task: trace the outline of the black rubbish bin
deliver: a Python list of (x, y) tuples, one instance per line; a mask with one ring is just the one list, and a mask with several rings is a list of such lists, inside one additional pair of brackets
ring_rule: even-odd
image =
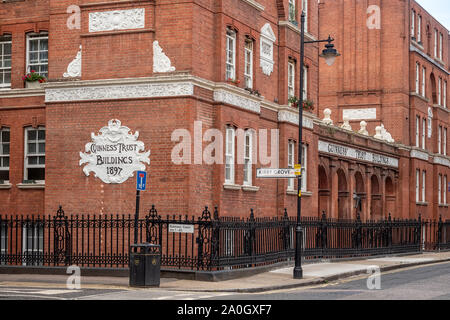
[(154, 244), (145, 243), (141, 244), (133, 244), (130, 249), (129, 282), (130, 287), (160, 287), (160, 265), (161, 261), (160, 250), (160, 246)]

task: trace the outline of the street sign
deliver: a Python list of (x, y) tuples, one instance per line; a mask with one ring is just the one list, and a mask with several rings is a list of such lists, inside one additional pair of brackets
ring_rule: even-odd
[(137, 171), (137, 181), (136, 190), (141, 191), (145, 191), (146, 189), (146, 181), (147, 173), (144, 171)]
[(267, 178), (280, 179), (287, 178), (285, 179), (292, 178), (296, 178), (295, 169), (276, 169), (268, 168), (266, 169), (257, 169), (257, 178)]
[(297, 176), (301, 176), (301, 166), (300, 164), (296, 164), (294, 167), (295, 171), (295, 175)]

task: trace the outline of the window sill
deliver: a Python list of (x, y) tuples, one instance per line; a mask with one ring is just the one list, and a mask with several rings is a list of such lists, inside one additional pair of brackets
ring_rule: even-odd
[[(314, 194), (312, 192), (308, 191), (303, 191), (301, 193), (303, 198), (304, 197), (310, 197)], [(288, 195), (297, 196), (298, 196), (298, 194), (296, 190), (287, 190), (286, 194)]]
[(449, 204), (439, 204), (439, 207), (442, 208), (448, 208), (449, 206)]
[(242, 188), (243, 191), (250, 192), (258, 192), (260, 189), (260, 187), (253, 186), (243, 185)]
[(429, 103), (430, 100), (427, 98), (423, 96), (422, 95), (415, 92), (411, 92), (410, 95), (411, 96), (417, 97), (418, 98), (426, 102), (427, 103)]
[(2, 183), (4, 184), (0, 184), (0, 189), (11, 189), (12, 185), (13, 184), (7, 183)]
[(450, 111), (448, 108), (437, 104), (433, 105), (434, 108), (440, 109), (444, 111), (445, 112), (449, 113)]
[(428, 206), (428, 202), (416, 202), (416, 205), (423, 206)]
[(224, 185), (223, 183), (223, 188), (226, 190), (241, 190), (242, 187), (240, 185), (232, 184), (225, 183)]
[(424, 46), (423, 48), (422, 42), (418, 42), (413, 38), (411, 38), (411, 41), (413, 45), (422, 51), (424, 51)]
[(19, 189), (45, 189), (45, 183), (30, 183), (28, 184), (20, 183), (16, 185)]

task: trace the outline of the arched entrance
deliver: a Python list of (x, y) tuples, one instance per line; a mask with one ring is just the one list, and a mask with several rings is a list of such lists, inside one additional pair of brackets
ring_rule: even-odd
[(318, 170), (319, 184), (319, 195), (318, 199), (319, 217), (321, 217), (322, 212), (325, 212), (328, 216), (329, 214), (329, 206), (331, 194), (327, 174), (325, 169), (323, 166), (319, 166)]
[(340, 168), (337, 172), (338, 180), (338, 219), (344, 219), (349, 218), (348, 197), (349, 196), (347, 179), (343, 170), (341, 169)]
[(371, 180), (371, 202), (370, 219), (374, 220), (378, 220), (382, 218), (382, 199), (378, 177), (376, 175), (372, 175)]
[(391, 178), (392, 177), (387, 177), (385, 183), (385, 206), (386, 210), (385, 214), (389, 216), (389, 212), (393, 217), (395, 214), (395, 200), (396, 202), (395, 190), (393, 182)]

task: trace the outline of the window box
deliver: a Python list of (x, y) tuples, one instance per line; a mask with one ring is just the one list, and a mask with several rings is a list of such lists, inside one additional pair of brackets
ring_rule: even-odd
[(25, 87), (31, 89), (41, 89), (42, 87), (40, 82), (38, 81), (25, 81)]

